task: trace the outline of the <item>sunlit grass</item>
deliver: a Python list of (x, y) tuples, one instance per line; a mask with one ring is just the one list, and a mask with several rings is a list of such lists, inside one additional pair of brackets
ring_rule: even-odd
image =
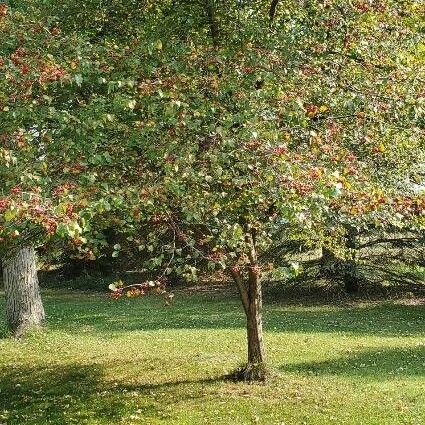
[(178, 294), (172, 307), (167, 309), (160, 298), (150, 297), (139, 299), (113, 301), (100, 294), (45, 291), (44, 296), (48, 318), (48, 330), (19, 343), (6, 338), (4, 329), (0, 341), (0, 422), (8, 425), (81, 424), (337, 424), (425, 424), (425, 305), (384, 302), (364, 303), (347, 306), (266, 303), (265, 322), (268, 358), (273, 374), (267, 385), (249, 385), (221, 379), (245, 360), (245, 337), (243, 312), (237, 299), (224, 293)]

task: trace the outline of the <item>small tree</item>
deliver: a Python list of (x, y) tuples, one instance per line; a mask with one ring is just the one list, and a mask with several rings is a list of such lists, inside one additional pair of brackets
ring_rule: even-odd
[[(271, 30), (266, 3), (244, 3), (239, 11), (235, 6), (212, 11), (210, 2), (206, 10), (190, 10), (191, 16), (198, 12), (208, 18), (203, 21), (191, 20), (191, 41), (184, 38), (182, 30), (174, 32), (184, 7), (163, 11), (159, 26), (156, 20), (149, 21), (150, 32), (139, 36), (144, 43), (153, 45), (151, 60), (156, 69), (147, 70), (132, 95), (132, 122), (126, 122), (133, 148), (138, 152), (140, 167), (127, 174), (127, 204), (133, 206), (137, 225), (149, 230), (145, 236), (133, 233), (133, 242), (151, 255), (148, 263), (153, 268), (195, 273), (198, 266), (206, 262), (210, 269), (221, 268), (233, 278), (240, 295), (247, 320), (248, 362), (240, 376), (246, 379), (264, 379), (265, 352), (261, 322), (262, 280), (271, 266), (265, 256), (285, 228), (293, 238), (322, 243), (325, 237), (340, 241), (341, 228), (364, 228), (372, 223), (382, 226), (401, 224), (409, 214), (394, 213), (394, 201), (407, 196), (405, 182), (411, 182), (424, 157), (421, 121), (420, 83), (408, 62), (416, 63), (418, 37), (415, 27), (419, 15), (415, 4), (410, 5), (411, 17), (407, 17), (394, 3), (386, 7), (334, 2), (310, 3), (301, 8), (298, 2), (289, 4), (284, 20), (274, 10)], [(133, 55), (142, 55), (144, 47), (134, 47)], [(394, 52), (394, 40), (404, 47)], [(163, 33), (169, 22), (171, 31)]]

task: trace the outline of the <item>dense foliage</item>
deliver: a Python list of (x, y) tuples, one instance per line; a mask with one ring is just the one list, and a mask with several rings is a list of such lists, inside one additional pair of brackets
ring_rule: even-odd
[[(74, 236), (77, 224), (69, 224), (76, 210), (85, 210), (92, 199), (96, 199), (95, 213), (117, 208), (107, 219), (120, 228), (138, 233), (140, 222), (165, 224), (169, 232), (191, 240), (190, 245), (202, 243), (204, 254), (222, 262), (228, 256), (227, 251), (244, 250), (246, 225), (255, 228), (260, 245), (267, 247), (282, 226), (293, 226), (297, 236), (312, 238), (311, 232), (328, 235), (338, 229), (335, 223), (386, 225), (396, 225), (421, 213), (424, 201), (412, 197), (414, 184), (421, 182), (423, 155), (423, 30), (420, 19), (420, 2), (342, 3), (338, 2), (278, 3), (273, 22), (268, 23), (267, 2), (229, 3), (228, 8), (217, 5), (213, 17), (201, 3), (163, 4), (161, 8), (140, 2), (137, 19), (131, 1), (117, 9), (98, 8), (96, 2), (68, 2), (60, 7), (51, 1), (50, 17), (43, 8), (15, 11), (2, 5), (2, 134), (2, 157), (4, 237), (18, 234), (32, 222), (52, 233), (59, 222), (67, 222), (65, 232)], [(156, 264), (168, 261), (164, 252)], [(216, 28), (210, 38), (211, 18)], [(151, 245), (135, 241), (140, 247)]]

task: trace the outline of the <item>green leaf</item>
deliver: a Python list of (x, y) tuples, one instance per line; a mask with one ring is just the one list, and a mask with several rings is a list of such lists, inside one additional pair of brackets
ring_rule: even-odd
[(76, 82), (77, 86), (81, 87), (83, 80), (83, 78), (81, 74), (76, 74), (74, 77), (74, 81)]
[(17, 215), (17, 212), (19, 212), (15, 209), (9, 209), (11, 210), (7, 210), (4, 214), (4, 218), (6, 222), (12, 221)]

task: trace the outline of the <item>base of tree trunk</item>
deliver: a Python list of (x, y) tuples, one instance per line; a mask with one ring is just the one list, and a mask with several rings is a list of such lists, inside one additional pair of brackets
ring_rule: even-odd
[(344, 285), (345, 291), (349, 294), (355, 294), (359, 292), (359, 282), (357, 278), (349, 275), (350, 276), (344, 276)]
[(350, 294), (354, 294), (359, 292), (360, 280), (356, 264), (354, 260), (349, 260), (344, 262), (344, 268), (343, 279), (345, 291)]
[(42, 323), (36, 323), (38, 324), (30, 323), (22, 323), (21, 325), (11, 330), (12, 334), (10, 335), (15, 339), (22, 339), (30, 336), (33, 335), (38, 332), (42, 332), (44, 328), (44, 324)]
[(229, 375), (229, 378), (235, 381), (242, 382), (265, 382), (269, 374), (267, 367), (264, 363), (258, 363), (254, 364), (248, 363), (248, 364), (238, 369)]
[(42, 327), (45, 316), (44, 310), (40, 294), (37, 273), (35, 251), (33, 247), (24, 247), (15, 251), (7, 259), (3, 259), (3, 278), (6, 303), (6, 321), (9, 329), (15, 338), (21, 338), (26, 334), (34, 330)]

